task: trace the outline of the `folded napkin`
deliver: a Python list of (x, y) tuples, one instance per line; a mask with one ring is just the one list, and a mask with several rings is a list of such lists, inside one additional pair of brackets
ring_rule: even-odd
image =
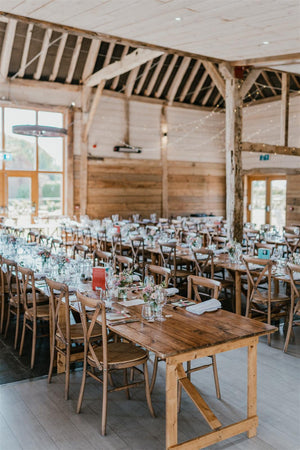
[(204, 302), (198, 303), (192, 306), (187, 307), (186, 310), (194, 314), (200, 315), (206, 312), (210, 312), (215, 311), (220, 308), (221, 308), (221, 302), (216, 299), (213, 298)]
[(126, 307), (139, 305), (144, 303), (144, 300), (142, 299), (132, 299), (134, 300), (129, 300), (122, 302), (120, 302), (121, 305), (126, 306)]
[(140, 281), (140, 276), (137, 274), (133, 274), (132, 279), (134, 279), (132, 280), (136, 282)]
[(220, 249), (214, 250), (214, 254), (216, 255), (223, 254), (228, 252), (226, 248), (224, 248)]
[(35, 280), (41, 280), (46, 278), (47, 274), (45, 273), (39, 272), (37, 272), (33, 275), (35, 276)]
[(176, 288), (167, 288), (169, 289), (165, 289), (165, 292), (167, 296), (173, 296), (177, 294), (178, 292), (179, 294), (179, 290)]

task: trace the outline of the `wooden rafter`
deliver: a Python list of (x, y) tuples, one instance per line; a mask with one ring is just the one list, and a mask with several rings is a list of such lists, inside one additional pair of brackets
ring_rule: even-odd
[(103, 65), (103, 68), (109, 65), (113, 52), (115, 45), (114, 41), (113, 43), (112, 41), (110, 44), (109, 42), (109, 46), (106, 54), (105, 57)]
[(156, 67), (149, 83), (146, 90), (145, 91), (144, 95), (148, 96), (152, 94), (151, 93), (153, 89), (158, 77), (160, 72), (167, 57), (167, 54), (163, 54), (165, 55), (162, 55)]
[(68, 36), (68, 34), (67, 33), (63, 33), (61, 37), (56, 56), (52, 72), (49, 78), (49, 81), (55, 81), (56, 78), (58, 73), (62, 57), (66, 43)]
[(161, 55), (163, 53), (145, 49), (138, 49), (125, 57), (120, 61), (115, 62), (103, 68), (89, 77), (84, 81), (86, 85), (91, 87), (99, 84), (103, 80), (107, 80), (113, 78), (118, 75), (128, 72), (134, 68), (143, 64), (149, 60)]
[(177, 61), (178, 57), (177, 55), (173, 55), (173, 57), (159, 85), (158, 89), (155, 94), (155, 97), (158, 98), (161, 96), (167, 82), (174, 68)]
[(220, 93), (219, 91), (215, 98), (213, 102), (213, 106), (216, 106), (217, 105), (219, 101), (222, 97)]
[(291, 76), (297, 87), (297, 89), (300, 89), (300, 83), (297, 79), (297, 78), (293, 73)]
[(212, 80), (221, 94), (224, 99), (225, 97), (225, 82), (217, 67), (212, 63), (208, 61), (203, 61), (203, 64), (206, 70), (210, 76)]
[(83, 38), (82, 36), (78, 36), (76, 41), (75, 48), (74, 48), (72, 56), (71, 61), (68, 72), (67, 77), (65, 81), (68, 84), (72, 82), (73, 77), (77, 63), (79, 56), (81, 48)]
[(213, 83), (207, 90), (207, 91), (202, 101), (202, 105), (205, 106), (209, 99), (215, 87), (215, 86)]
[(130, 97), (132, 93), (136, 79), (137, 76), (139, 71), (139, 67), (135, 67), (130, 73), (128, 77), (125, 89), (125, 95), (128, 97)]
[(197, 60), (194, 65), (192, 70), (187, 80), (180, 96), (180, 102), (183, 102), (190, 88), (195, 77), (196, 76), (201, 65), (201, 61), (199, 60)]
[(207, 72), (204, 72), (195, 90), (192, 95), (190, 102), (192, 105), (195, 102), (205, 82), (207, 78), (208, 74)]
[(2, 82), (6, 80), (8, 73), (9, 69), (9, 65), (12, 51), (16, 28), (17, 22), (16, 20), (10, 19), (7, 24), (4, 37), (1, 54), (0, 67), (0, 82)]
[[(115, 77), (112, 82), (111, 87), (112, 90), (116, 89), (119, 81), (120, 76), (119, 75)], [(127, 44), (123, 49), (120, 60), (121, 60), (127, 55), (129, 50), (129, 46)]]
[(265, 97), (262, 91), (260, 86), (256, 83), (254, 83), (256, 89), (259, 93), (262, 98), (266, 98)]
[(93, 72), (95, 66), (99, 51), (101, 43), (101, 41), (99, 40), (92, 40), (84, 67), (81, 78), (85, 79), (90, 76)]
[(241, 97), (244, 98), (247, 94), (257, 79), (261, 73), (261, 70), (259, 69), (252, 69), (243, 82), (243, 83), (240, 89)]
[(170, 104), (172, 103), (174, 99), (180, 85), (188, 67), (190, 63), (191, 59), (190, 57), (184, 57), (179, 68), (178, 69), (176, 74), (172, 82), (166, 97)]
[(22, 78), (23, 77), (24, 77), (27, 60), (28, 56), (31, 39), (32, 36), (33, 24), (29, 24), (27, 28), (26, 36), (23, 50), (20, 68), (18, 72), (18, 77)]
[(52, 31), (53, 30), (49, 29), (45, 31), (45, 32), (40, 53), (36, 70), (33, 76), (34, 80), (39, 80), (41, 76), (45, 61), (47, 54), (51, 36), (52, 35)]
[(275, 94), (276, 96), (276, 91), (272, 85), (267, 73), (264, 71), (263, 70), (262, 75), (266, 83), (271, 90), (274, 96)]
[(300, 59), (300, 54), (299, 52), (297, 53), (280, 55), (264, 57), (257, 58), (243, 59), (245, 60), (232, 61), (231, 64), (235, 66), (260, 66), (262, 67), (269, 64), (273, 64), (274, 65), (279, 63), (290, 62), (292, 63)]
[(247, 152), (263, 153), (270, 154), (288, 155), (293, 156), (300, 156), (300, 148), (276, 145), (265, 144), (263, 143), (258, 143), (242, 142), (242, 151)]
[(93, 100), (88, 116), (84, 130), (83, 135), (83, 142), (87, 142), (88, 134), (94, 118), (99, 102), (105, 85), (105, 80), (102, 80), (97, 87)]
[(150, 60), (147, 62), (142, 75), (139, 80), (138, 84), (135, 90), (135, 94), (139, 94), (143, 86), (147, 76), (150, 70), (153, 63), (153, 60)]
[(290, 78), (288, 74), (284, 73), (282, 75), (282, 89), (281, 93), (282, 97), (281, 104), (281, 144), (287, 147), (288, 146), (289, 128), (289, 98), (290, 82)]

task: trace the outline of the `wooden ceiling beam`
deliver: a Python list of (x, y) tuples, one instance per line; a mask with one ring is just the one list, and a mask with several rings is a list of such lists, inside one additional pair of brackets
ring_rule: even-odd
[(293, 80), (297, 87), (297, 89), (300, 89), (300, 83), (297, 79), (297, 78), (293, 73), (291, 76)]
[(201, 61), (199, 60), (197, 60), (194, 65), (192, 70), (186, 82), (179, 99), (180, 102), (183, 102), (191, 86), (193, 81), (199, 70), (201, 65)]
[(232, 61), (229, 63), (234, 66), (253, 66), (258, 65), (263, 66), (268, 64), (272, 64), (274, 65), (278, 63), (288, 62), (290, 63), (294, 63), (299, 61), (300, 59), (300, 52), (296, 53), (280, 55), (264, 57), (246, 59), (242, 60)]
[(29, 24), (27, 28), (26, 36), (23, 50), (20, 68), (18, 72), (18, 77), (20, 78), (24, 77), (26, 66), (29, 50), (32, 35), (33, 25), (34, 24)]
[(90, 76), (93, 72), (99, 52), (101, 43), (101, 42), (102, 41), (93, 39), (91, 43), (85, 64), (82, 74), (82, 79), (85, 79)]
[(259, 93), (263, 99), (266, 98), (263, 93), (260, 86), (256, 83), (254, 83), (256, 89)]
[(243, 82), (240, 89), (241, 98), (243, 99), (247, 94), (257, 79), (261, 73), (261, 70), (259, 69), (252, 69)]
[(1, 54), (0, 67), (0, 82), (2, 82), (6, 80), (8, 73), (11, 56), (14, 40), (17, 22), (16, 20), (10, 19), (7, 24), (4, 37)]
[(175, 54), (179, 56), (187, 56), (195, 59), (199, 59), (218, 63), (223, 61), (218, 58), (214, 58), (194, 53), (151, 44), (140, 41), (130, 39), (120, 38), (119, 36), (115, 36), (103, 33), (85, 30), (78, 28), (59, 24), (14, 14), (8, 12), (0, 11), (0, 16), (17, 20), (24, 23), (32, 23), (43, 28), (50, 28), (53, 30), (60, 32), (66, 32), (75, 35), (80, 35), (89, 39), (97, 39), (109, 42), (113, 41), (114, 42), (123, 45), (128, 45), (132, 47), (138, 47), (142, 49), (147, 49), (169, 54)]
[[(118, 76), (114, 77), (113, 82), (112, 80), (111, 88), (112, 90), (116, 89), (120, 78), (119, 74)], [(130, 47), (127, 44), (123, 49), (120, 60), (122, 60), (128, 53)]]
[(187, 70), (189, 66), (191, 59), (190, 57), (184, 57), (178, 70), (173, 80), (166, 97), (169, 102), (171, 105), (173, 101), (180, 85)]
[(66, 43), (68, 36), (68, 34), (67, 33), (63, 33), (61, 37), (56, 56), (52, 72), (49, 78), (49, 81), (55, 81), (56, 78), (58, 73), (62, 57)]
[(44, 36), (40, 53), (36, 70), (33, 76), (34, 80), (39, 80), (41, 76), (45, 61), (47, 54), (51, 36), (52, 35), (52, 31), (53, 30), (50, 29), (46, 30)]
[(220, 93), (219, 91), (215, 98), (213, 102), (213, 106), (216, 106), (217, 105), (219, 101), (222, 97)]
[(163, 52), (156, 52), (151, 50), (145, 49), (138, 49), (128, 55), (121, 60), (113, 63), (103, 68), (86, 79), (84, 82), (86, 85), (91, 87), (99, 84), (103, 80), (107, 80), (113, 78), (118, 75), (128, 72), (138, 66), (142, 65), (150, 59), (160, 56)]
[(209, 74), (205, 71), (202, 76), (193, 94), (192, 95), (190, 102), (192, 105), (195, 102), (206, 80), (208, 75)]
[(282, 95), (281, 104), (281, 143), (282, 145), (287, 147), (288, 145), (289, 129), (289, 98), (290, 82), (290, 78), (288, 74), (284, 73), (282, 75), (282, 86), (281, 97)]
[(99, 102), (104, 89), (105, 84), (105, 80), (102, 80), (97, 87), (88, 116), (86, 124), (84, 129), (83, 136), (83, 142), (87, 142), (89, 131), (96, 113)]
[(146, 89), (144, 95), (147, 96), (151, 95), (151, 93), (154, 87), (160, 72), (166, 59), (168, 55), (166, 54), (165, 54), (161, 56), (161, 57), (157, 64), (157, 65)]
[(263, 70), (262, 75), (268, 86), (271, 90), (274, 96), (275, 95), (277, 94), (277, 93), (273, 86), (272, 85), (270, 80), (266, 72), (264, 71)]
[(277, 145), (273, 145), (261, 143), (242, 142), (242, 151), (247, 152), (251, 152), (267, 154), (274, 154), (294, 156), (300, 156), (300, 148)]
[(69, 69), (65, 83), (70, 84), (72, 81), (75, 70), (78, 60), (81, 48), (83, 38), (82, 36), (78, 36), (76, 42), (73, 52)]
[(178, 57), (177, 55), (174, 55), (159, 85), (158, 89), (154, 94), (156, 98), (160, 98), (169, 78), (170, 77), (173, 70), (177, 61)]
[(208, 61), (204, 61), (202, 62), (206, 70), (210, 76), (212, 80), (221, 94), (224, 99), (225, 97), (225, 82), (217, 67), (212, 63)]
[(116, 43), (112, 42), (108, 44), (110, 45), (109, 46), (106, 54), (105, 57), (103, 65), (102, 69), (103, 68), (109, 65), (110, 63), (113, 52), (115, 45), (115, 44)]
[(128, 97), (130, 97), (132, 93), (137, 76), (139, 71), (140, 67), (135, 67), (130, 73), (128, 77), (125, 89), (125, 95)]
[(135, 94), (139, 94), (143, 86), (147, 76), (150, 70), (153, 63), (153, 60), (150, 60), (147, 62), (142, 75), (139, 80), (138, 84), (135, 90)]
[(208, 89), (202, 101), (202, 106), (205, 106), (209, 99), (214, 89), (215, 85), (213, 83)]

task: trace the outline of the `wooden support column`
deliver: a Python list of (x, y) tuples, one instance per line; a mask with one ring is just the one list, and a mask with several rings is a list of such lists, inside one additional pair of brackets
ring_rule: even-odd
[(68, 112), (67, 119), (67, 128), (68, 132), (67, 137), (67, 166), (66, 189), (66, 212), (68, 216), (73, 216), (74, 212), (74, 156), (73, 158), (74, 152), (74, 111), (71, 107)]
[(288, 147), (289, 122), (289, 89), (290, 79), (289, 74), (285, 73), (282, 73), (282, 91), (281, 114), (281, 145)]
[(226, 93), (225, 97), (226, 105), (226, 192), (226, 212), (228, 232), (229, 237), (241, 242), (243, 237), (243, 191), (242, 168), (242, 99), (240, 92), (239, 80), (234, 77), (233, 69), (225, 63), (220, 65), (220, 69), (226, 81)]
[(87, 158), (88, 152), (88, 135), (87, 131), (89, 115), (87, 107), (88, 103), (86, 97), (88, 93), (86, 89), (82, 89), (82, 97), (81, 130), (81, 141), (80, 156), (81, 154), (80, 163), (80, 214), (85, 216), (87, 209), (87, 192), (88, 162)]
[(166, 108), (165, 106), (162, 106), (161, 115), (161, 153), (162, 175), (162, 217), (168, 218), (168, 128)]

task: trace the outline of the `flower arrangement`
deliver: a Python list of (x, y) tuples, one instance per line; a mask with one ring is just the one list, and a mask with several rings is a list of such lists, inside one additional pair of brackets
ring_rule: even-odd
[(38, 254), (42, 259), (43, 263), (47, 263), (45, 262), (50, 258), (51, 254), (49, 250), (45, 249), (41, 249), (38, 253)]
[(234, 241), (229, 241), (226, 245), (226, 247), (228, 251), (229, 255), (233, 257), (235, 255), (236, 247), (236, 242)]
[(118, 277), (116, 278), (115, 283), (115, 287), (125, 287), (132, 283), (133, 281), (132, 272), (127, 270), (122, 270), (124, 271), (120, 272)]
[(165, 281), (160, 284), (158, 285), (148, 285), (143, 288), (142, 293), (144, 301), (147, 302), (151, 300), (154, 304), (155, 303), (156, 297), (156, 292), (166, 287)]
[(58, 272), (60, 275), (63, 268), (64, 268), (65, 264), (70, 262), (70, 259), (65, 255), (56, 255), (53, 257), (57, 263), (58, 267)]

